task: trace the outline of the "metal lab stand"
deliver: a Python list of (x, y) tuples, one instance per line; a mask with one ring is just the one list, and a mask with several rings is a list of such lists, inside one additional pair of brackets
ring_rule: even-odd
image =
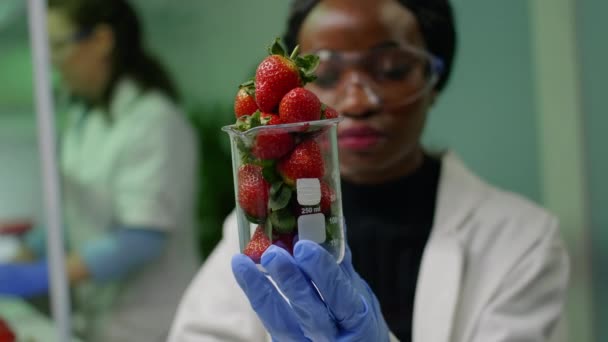
[(28, 8), (29, 30), (34, 68), (38, 139), (42, 169), (43, 197), (47, 231), (47, 244), (49, 268), (51, 304), (53, 317), (56, 323), (57, 341), (66, 342), (70, 340), (71, 332), (68, 289), (63, 240), (61, 214), (60, 193), (57, 160), (53, 103), (50, 79), (50, 59), (46, 17), (47, 7), (46, 0), (28, 0)]

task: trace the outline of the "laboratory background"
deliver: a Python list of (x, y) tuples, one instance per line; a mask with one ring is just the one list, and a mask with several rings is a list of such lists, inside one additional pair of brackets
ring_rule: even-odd
[[(608, 120), (605, 107), (608, 48), (606, 43), (604, 17), (608, 10), (608, 2), (600, 0), (558, 0), (504, 1), (454, 0), (459, 42), (453, 77), (431, 113), (424, 141), (433, 150), (453, 149), (478, 174), (492, 183), (533, 200), (558, 216), (571, 259), (571, 277), (567, 308), (567, 328), (569, 341), (588, 342), (608, 341), (608, 232), (608, 187), (603, 179), (608, 175), (608, 159), (606, 155)], [(197, 133), (199, 164), (197, 171), (196, 243), (199, 263), (203, 263), (221, 236), (221, 223), (234, 205), (230, 158), (229, 139), (219, 128), (233, 121), (233, 101), (237, 85), (250, 77), (270, 42), (282, 33), (288, 0), (232, 1), (206, 0), (131, 0), (142, 20), (146, 46), (163, 61), (181, 93), (184, 111)], [(44, 221), (43, 188), (36, 118), (34, 74), (26, 0), (0, 0), (0, 221)], [(33, 336), (54, 336), (57, 324), (50, 314), (50, 297), (18, 302), (0, 299), (0, 318), (22, 322), (20, 329), (29, 329)], [(0, 261), (11, 259), (19, 233), (4, 233), (0, 238)]]

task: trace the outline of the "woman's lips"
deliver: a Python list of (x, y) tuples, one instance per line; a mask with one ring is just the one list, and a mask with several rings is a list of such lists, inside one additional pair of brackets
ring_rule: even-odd
[(340, 130), (338, 134), (338, 143), (341, 148), (357, 151), (361, 151), (369, 149), (378, 144), (382, 140), (386, 137), (379, 131), (368, 126), (363, 127), (356, 127)]

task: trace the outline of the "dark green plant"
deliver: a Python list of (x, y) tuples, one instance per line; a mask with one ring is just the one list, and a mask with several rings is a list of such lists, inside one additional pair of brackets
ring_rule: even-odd
[(231, 159), (230, 142), (228, 135), (221, 131), (221, 127), (234, 123), (234, 117), (232, 104), (208, 105), (194, 106), (189, 112), (190, 118), (198, 134), (199, 144), (199, 173), (197, 213), (198, 225), (197, 229), (200, 255), (203, 260), (210, 254), (222, 237), (222, 225), (225, 218), (233, 209), (235, 205)]

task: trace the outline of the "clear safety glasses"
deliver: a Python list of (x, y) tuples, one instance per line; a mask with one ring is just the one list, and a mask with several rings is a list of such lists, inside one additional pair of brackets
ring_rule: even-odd
[(90, 37), (94, 30), (88, 29), (83, 29), (76, 32), (65, 37), (59, 38), (49, 38), (49, 43), (52, 56), (54, 60), (59, 60), (66, 57), (65, 56), (69, 53), (70, 49), (74, 43), (80, 42)]
[(320, 62), (316, 72), (317, 78), (310, 86), (323, 102), (339, 109), (342, 103), (348, 99), (355, 86), (365, 95), (371, 104), (391, 107), (405, 105), (414, 101), (434, 87), (443, 71), (443, 63), (440, 59), (421, 49), (409, 46), (385, 46), (362, 52), (345, 52), (325, 50), (316, 51), (315, 54), (319, 56)]

